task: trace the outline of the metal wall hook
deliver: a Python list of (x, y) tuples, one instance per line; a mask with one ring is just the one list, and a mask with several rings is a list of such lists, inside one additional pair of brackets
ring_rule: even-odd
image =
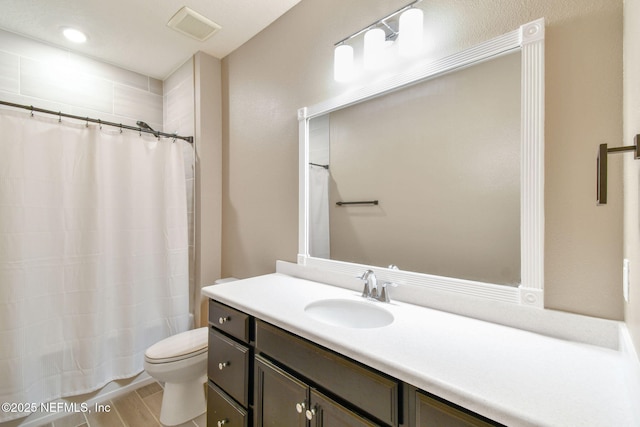
[(600, 144), (599, 146), (597, 160), (597, 205), (603, 205), (607, 203), (607, 184), (608, 162), (608, 154), (611, 153), (634, 151), (634, 159), (640, 159), (640, 143), (639, 145), (640, 134), (634, 137), (634, 146), (628, 146), (608, 148), (607, 144)]

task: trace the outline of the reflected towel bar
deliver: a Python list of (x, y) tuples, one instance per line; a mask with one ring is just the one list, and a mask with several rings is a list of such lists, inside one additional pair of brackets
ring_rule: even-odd
[(636, 135), (634, 138), (634, 146), (628, 146), (608, 148), (607, 144), (599, 144), (597, 163), (597, 205), (603, 205), (607, 203), (607, 180), (608, 162), (607, 155), (610, 153), (614, 153), (631, 151), (635, 151), (634, 158), (636, 159), (640, 159), (640, 145), (639, 143), (640, 135)]
[(372, 201), (364, 201), (344, 202), (342, 201), (336, 202), (337, 207), (338, 206), (351, 205), (376, 205), (380, 204), (378, 200), (374, 200)]

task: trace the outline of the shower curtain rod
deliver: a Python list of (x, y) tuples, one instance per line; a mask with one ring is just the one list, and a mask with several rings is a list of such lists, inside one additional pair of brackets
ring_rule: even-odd
[(38, 108), (32, 106), (12, 103), (0, 100), (0, 105), (1, 105), (28, 110), (32, 112), (36, 112), (54, 115), (58, 116), (60, 118), (64, 117), (82, 121), (96, 123), (102, 125), (104, 125), (141, 132), (150, 133), (157, 137), (161, 136), (171, 138), (184, 140), (189, 143), (193, 144), (193, 136), (186, 137), (153, 130), (144, 128), (125, 125), (121, 123), (117, 123), (96, 119), (74, 115)]

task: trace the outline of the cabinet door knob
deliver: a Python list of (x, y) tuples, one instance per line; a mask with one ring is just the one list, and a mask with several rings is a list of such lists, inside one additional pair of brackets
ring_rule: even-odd
[(227, 424), (227, 419), (225, 419), (217, 421), (217, 425), (218, 427), (222, 427), (223, 425)]
[(315, 408), (307, 409), (305, 415), (307, 419), (311, 421), (316, 413), (316, 412)]
[(226, 367), (230, 365), (230, 362), (222, 362), (218, 364), (219, 370), (223, 370)]
[(296, 403), (296, 411), (301, 414), (304, 411), (305, 407), (305, 403), (303, 402), (299, 403)]
[(219, 317), (218, 322), (218, 323), (222, 325), (223, 324), (230, 320), (230, 317), (226, 316), (228, 317)]

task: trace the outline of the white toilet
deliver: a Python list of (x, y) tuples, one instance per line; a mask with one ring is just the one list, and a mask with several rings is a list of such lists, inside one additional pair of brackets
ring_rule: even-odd
[[(160, 422), (168, 427), (184, 423), (203, 414), (206, 410), (204, 387), (207, 381), (208, 326), (196, 329), (187, 331), (166, 338), (148, 348), (145, 353), (144, 367), (147, 373), (157, 380), (165, 383), (160, 418)], [(216, 285), (237, 280), (233, 277), (215, 280)]]
[(148, 374), (157, 380), (165, 383), (160, 418), (160, 422), (168, 427), (184, 423), (204, 413), (206, 409), (204, 386), (206, 382), (208, 339), (208, 327), (203, 327), (197, 329), (186, 331), (169, 337), (153, 345), (146, 350), (145, 355), (144, 367)]

